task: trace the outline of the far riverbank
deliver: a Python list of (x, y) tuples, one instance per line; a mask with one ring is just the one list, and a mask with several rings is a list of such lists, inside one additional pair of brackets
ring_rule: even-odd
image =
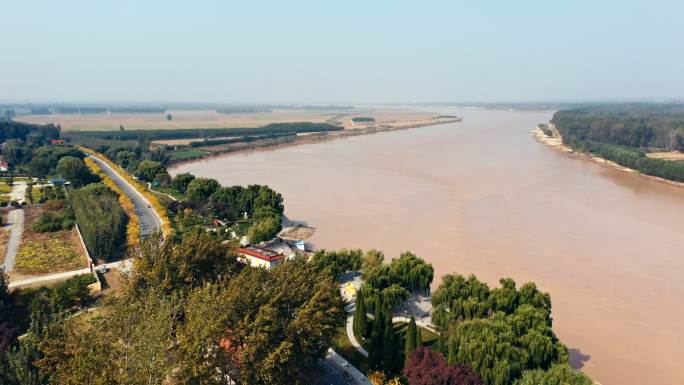
[(321, 132), (306, 134), (302, 134), (294, 136), (285, 141), (276, 139), (266, 139), (249, 142), (240, 142), (218, 148), (212, 152), (202, 156), (184, 159), (171, 160), (170, 165), (177, 166), (194, 162), (201, 159), (210, 159), (221, 155), (264, 150), (270, 151), (299, 145), (319, 143), (348, 138), (363, 135), (368, 135), (386, 132), (400, 131), (417, 128), (452, 123), (458, 123), (464, 120), (460, 117), (452, 118), (437, 118), (433, 120), (419, 123), (395, 126), (385, 126), (350, 129), (346, 129), (342, 131)]
[(627, 173), (634, 174), (644, 178), (650, 179), (655, 181), (672, 185), (679, 187), (684, 187), (684, 183), (670, 180), (660, 177), (646, 174), (634, 169), (623, 166), (613, 161), (586, 153), (580, 152), (564, 144), (562, 138), (553, 124), (549, 124), (549, 128), (554, 132), (552, 136), (547, 135), (538, 125), (532, 132), (536, 140), (565, 154), (574, 158), (586, 160), (617, 170)]

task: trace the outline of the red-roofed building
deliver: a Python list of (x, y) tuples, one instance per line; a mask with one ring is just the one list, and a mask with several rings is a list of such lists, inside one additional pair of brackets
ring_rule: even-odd
[(247, 246), (245, 247), (238, 248), (239, 258), (241, 261), (255, 267), (264, 267), (268, 269), (272, 268), (282, 263), (286, 259), (285, 255), (272, 250), (256, 246)]
[(57, 145), (66, 143), (64, 139), (52, 139), (54, 140), (50, 140), (50, 143), (53, 145)]

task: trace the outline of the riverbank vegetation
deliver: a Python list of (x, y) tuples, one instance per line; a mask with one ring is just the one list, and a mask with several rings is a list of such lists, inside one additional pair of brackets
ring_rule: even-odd
[(592, 154), (645, 174), (684, 183), (684, 161), (661, 159), (647, 156), (650, 151), (684, 151), (684, 105), (676, 104), (617, 104), (615, 105), (595, 106), (556, 112), (551, 121), (562, 136), (563, 143), (578, 151)]

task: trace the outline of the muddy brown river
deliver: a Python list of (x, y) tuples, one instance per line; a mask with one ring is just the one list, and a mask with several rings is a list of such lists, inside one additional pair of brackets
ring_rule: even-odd
[(262, 151), (234, 154), (177, 166), (172, 173), (185, 172), (215, 178), (224, 184), (268, 184), (284, 194), (287, 217), (306, 222), (318, 230), (312, 241), (317, 248), (379, 248), (390, 258), (408, 249), (435, 265), (437, 285), (440, 276), (447, 273), (475, 274), (492, 285), (505, 276), (514, 278), (519, 284), (534, 280), (541, 289), (552, 293), (554, 328), (561, 340), (571, 349), (573, 365), (605, 385), (663, 385), (684, 384), (684, 261), (684, 189), (615, 170), (584, 160), (571, 158), (535, 141), (530, 133), (537, 123), (549, 121), (552, 113), (444, 109), (440, 112), (464, 116), (463, 122)]

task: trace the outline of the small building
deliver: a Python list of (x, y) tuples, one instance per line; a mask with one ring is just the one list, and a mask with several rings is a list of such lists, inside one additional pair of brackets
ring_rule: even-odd
[(62, 186), (69, 183), (64, 179), (62, 178), (53, 178), (48, 181), (49, 183), (50, 184), (54, 186)]
[(2, 156), (0, 156), (0, 170), (1, 172), (5, 172), (9, 170), (9, 164), (7, 160)]
[(63, 139), (53, 139), (51, 140), (50, 141), (51, 145), (60, 145), (65, 143), (65, 140)]
[(242, 262), (254, 267), (262, 267), (269, 269), (274, 267), (284, 262), (287, 256), (272, 250), (257, 246), (247, 246), (238, 248), (239, 259)]

